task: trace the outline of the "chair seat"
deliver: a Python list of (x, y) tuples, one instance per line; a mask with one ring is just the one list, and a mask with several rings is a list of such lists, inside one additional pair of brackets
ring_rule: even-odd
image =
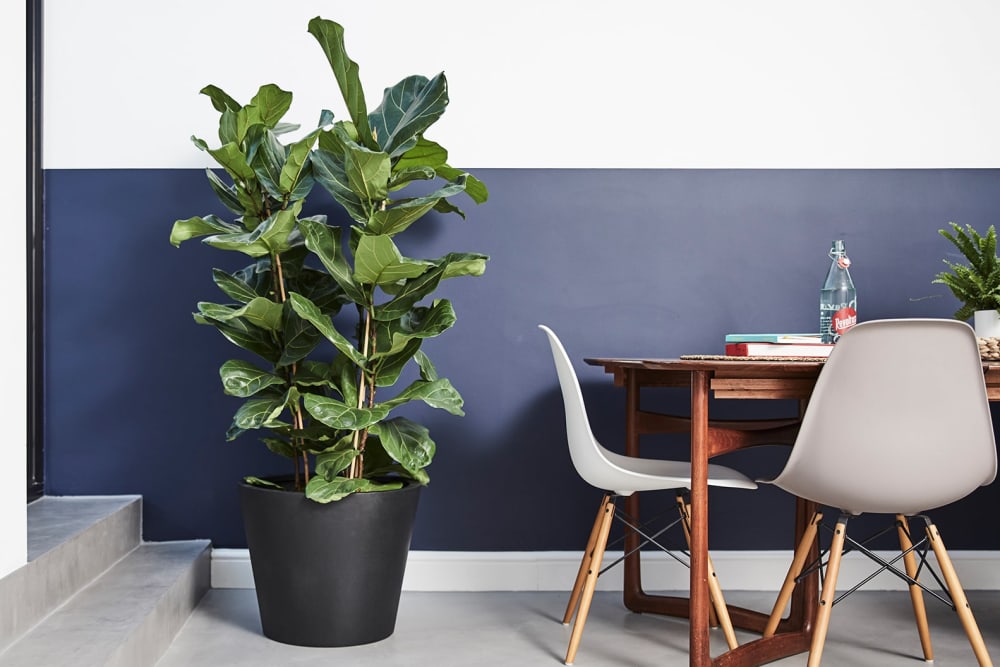
[[(679, 488), (691, 488), (691, 467), (690, 462), (631, 457), (605, 450), (604, 455), (610, 464), (603, 473), (604, 483), (599, 485), (603, 490), (614, 491), (619, 495), (627, 496), (637, 491), (657, 490)], [(709, 464), (708, 475), (710, 485), (746, 489), (754, 489), (758, 486), (753, 480), (736, 470), (718, 464)]]

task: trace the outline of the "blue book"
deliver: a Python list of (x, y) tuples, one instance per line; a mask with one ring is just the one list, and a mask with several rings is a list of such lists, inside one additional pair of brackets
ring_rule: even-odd
[(725, 338), (726, 343), (758, 342), (773, 343), (806, 344), (821, 343), (821, 334), (802, 333), (794, 334), (790, 333), (786, 334), (774, 333), (762, 333), (760, 334), (727, 334)]

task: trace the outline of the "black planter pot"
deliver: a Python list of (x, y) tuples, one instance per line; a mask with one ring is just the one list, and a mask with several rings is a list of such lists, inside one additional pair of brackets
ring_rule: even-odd
[(331, 647), (365, 644), (385, 639), (394, 632), (401, 588), (421, 486), (413, 482), (396, 491), (353, 494), (342, 500), (323, 505), (307, 499), (303, 493), (257, 487), (241, 482), (240, 496), (263, 632), (269, 639), (299, 646)]

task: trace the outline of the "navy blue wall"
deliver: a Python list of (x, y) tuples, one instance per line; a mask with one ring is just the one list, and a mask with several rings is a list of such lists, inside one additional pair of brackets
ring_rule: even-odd
[[(602, 372), (582, 364), (582, 357), (719, 353), (727, 331), (816, 330), (818, 290), (829, 264), (826, 253), (833, 238), (845, 238), (859, 295), (859, 318), (950, 316), (959, 305), (943, 286), (930, 284), (952, 247), (936, 233), (951, 220), (985, 229), (1000, 211), (1000, 170), (517, 170), (477, 170), (492, 195), (485, 206), (468, 205), (469, 221), (453, 216), (427, 219), (401, 249), (410, 256), (437, 256), (449, 251), (479, 251), (492, 256), (485, 276), (445, 282), (442, 293), (453, 300), (459, 319), (456, 327), (424, 348), (466, 398), (466, 418), (430, 410), (416, 415), (429, 426), (439, 448), (419, 510), (412, 548), (443, 550), (542, 550), (579, 549), (600, 498), (574, 475), (565, 447), (562, 414), (549, 352), (536, 323), (549, 323), (561, 336), (577, 365), (599, 437), (611, 446), (623, 433), (623, 395)], [(249, 435), (228, 444), (223, 437), (238, 402), (222, 395), (216, 368), (235, 351), (215, 330), (194, 324), (190, 315), (197, 300), (216, 300), (210, 267), (237, 268), (238, 257), (192, 243), (175, 250), (167, 240), (174, 219), (220, 211), (200, 170), (53, 170), (46, 173), (46, 481), (48, 494), (143, 494), (145, 539), (211, 538), (217, 547), (244, 546), (235, 485), (243, 475), (283, 472), (284, 461), (270, 454)], [(792, 503), (782, 492), (769, 488), (754, 492), (720, 490), (712, 495), (713, 548), (785, 549)], [(995, 485), (937, 513), (952, 548), (1000, 549), (1000, 530), (974, 531), (975, 511), (1000, 505), (1000, 486)], [(785, 452), (766, 449), (733, 455), (725, 461), (755, 475), (779, 469)], [(677, 456), (678, 443), (665, 439), (645, 444), (645, 453)], [(651, 398), (672, 410), (684, 407), (684, 393), (664, 392)], [(333, 203), (317, 190), (311, 210), (337, 216)], [(718, 404), (727, 415), (746, 414), (746, 404)], [(771, 413), (791, 410), (791, 405), (764, 405)]]

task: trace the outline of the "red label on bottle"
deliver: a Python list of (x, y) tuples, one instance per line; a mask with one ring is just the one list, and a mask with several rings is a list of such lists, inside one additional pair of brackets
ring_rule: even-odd
[(832, 327), (835, 335), (839, 336), (843, 334), (857, 323), (857, 318), (855, 309), (850, 307), (844, 307), (835, 312), (832, 318)]

